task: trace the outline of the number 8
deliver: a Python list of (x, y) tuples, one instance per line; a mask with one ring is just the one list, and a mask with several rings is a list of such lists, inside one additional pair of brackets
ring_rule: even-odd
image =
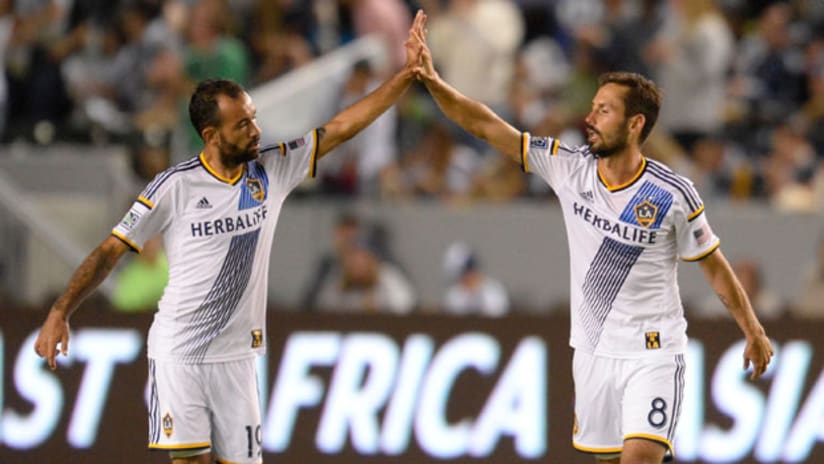
[(665, 400), (659, 397), (657, 397), (651, 401), (651, 410), (648, 415), (648, 421), (653, 427), (660, 428), (666, 424), (667, 420), (667, 416), (666, 412), (667, 404)]

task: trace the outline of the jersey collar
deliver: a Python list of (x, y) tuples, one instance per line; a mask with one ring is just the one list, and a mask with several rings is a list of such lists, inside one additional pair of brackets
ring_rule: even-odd
[(242, 170), (233, 178), (228, 178), (221, 175), (209, 165), (207, 161), (203, 152), (201, 152), (199, 156), (199, 160), (206, 171), (218, 180), (222, 182), (227, 184), (234, 185), (239, 181), (243, 174), (244, 170)]
[(622, 184), (611, 186), (602, 175), (596, 163), (596, 168), (598, 175), (599, 180), (610, 193), (615, 192), (626, 189), (631, 186), (638, 181), (645, 171), (647, 166), (647, 162), (646, 157), (642, 157), (642, 163), (639, 169), (635, 175), (628, 181)]

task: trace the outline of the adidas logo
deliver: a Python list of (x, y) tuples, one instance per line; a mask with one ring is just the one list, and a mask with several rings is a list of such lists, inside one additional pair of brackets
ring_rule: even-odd
[(211, 205), (206, 197), (202, 197), (196, 204), (196, 208), (201, 209), (207, 209), (212, 208), (212, 205)]

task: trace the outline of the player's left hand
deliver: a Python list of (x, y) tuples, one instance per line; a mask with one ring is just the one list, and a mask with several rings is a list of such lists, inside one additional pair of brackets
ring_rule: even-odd
[(753, 370), (750, 378), (754, 380), (763, 374), (766, 370), (774, 353), (772, 344), (764, 332), (751, 338), (748, 338), (744, 352), (744, 370), (748, 369), (752, 365)]
[(406, 61), (405, 65), (406, 69), (414, 70), (419, 68), (421, 59), (420, 57), (422, 48), (416, 37), (417, 31), (423, 30), (426, 20), (426, 16), (422, 10), (418, 10), (411, 27), (409, 31), (409, 36), (405, 42), (406, 56)]

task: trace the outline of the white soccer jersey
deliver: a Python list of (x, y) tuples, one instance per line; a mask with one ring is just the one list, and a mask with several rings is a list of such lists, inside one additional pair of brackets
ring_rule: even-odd
[(686, 325), (677, 282), (677, 258), (687, 261), (699, 260), (713, 252), (720, 243), (707, 222), (702, 201), (690, 181), (676, 174), (660, 162), (644, 158), (641, 169), (632, 180), (623, 185), (609, 186), (599, 174), (596, 157), (590, 153), (587, 146), (570, 147), (551, 137), (533, 137), (524, 132), (522, 143), (522, 160), (524, 171), (537, 173), (550, 185), (558, 197), (564, 214), (570, 257), (571, 346), (604, 356), (626, 358), (663, 354), (683, 353), (686, 347)]
[(136, 251), (151, 237), (161, 234), (169, 263), (169, 279), (148, 336), (148, 354), (150, 358), (188, 363), (216, 362), (240, 359), (264, 350), (269, 258), (277, 220), (285, 197), (307, 176), (314, 176), (317, 148), (317, 132), (313, 131), (293, 141), (262, 148), (259, 159), (248, 163), (242, 173), (236, 179), (227, 179), (216, 173), (201, 155), (164, 171), (148, 185), (112, 233)]

